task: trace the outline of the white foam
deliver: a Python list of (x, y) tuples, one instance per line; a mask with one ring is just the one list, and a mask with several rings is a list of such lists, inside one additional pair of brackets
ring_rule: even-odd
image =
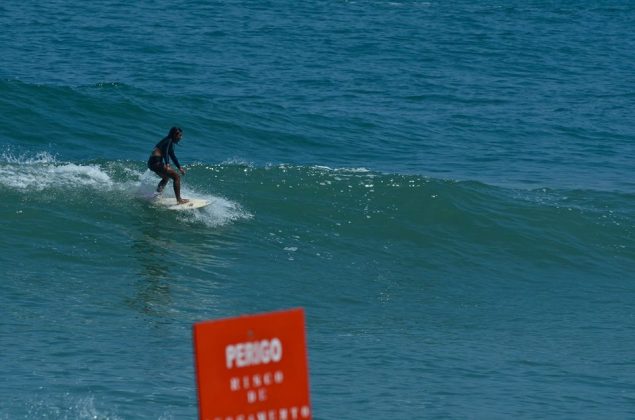
[(226, 160), (222, 162), (222, 165), (231, 166), (239, 166), (254, 167), (253, 163), (243, 159), (235, 157), (236, 158), (231, 158)]
[(57, 163), (49, 157), (37, 157), (26, 161), (10, 162), (0, 166), (0, 185), (13, 189), (41, 191), (45, 189), (87, 187), (111, 189), (114, 181), (98, 165), (80, 165), (72, 163)]
[(238, 204), (220, 197), (216, 197), (211, 200), (211, 204), (203, 209), (199, 212), (195, 213), (195, 217), (197, 221), (201, 222), (210, 227), (216, 227), (228, 224), (235, 221), (251, 219), (254, 216), (241, 208)]
[[(10, 155), (5, 152), (0, 158), (0, 186), (21, 192), (62, 191), (78, 191), (85, 188), (104, 193), (119, 192), (134, 200), (152, 198), (159, 178), (147, 169), (139, 171), (117, 162), (109, 163), (104, 166), (97, 164), (82, 164), (58, 161), (48, 153), (39, 153), (33, 156), (18, 156)], [(210, 227), (218, 227), (242, 219), (249, 219), (253, 216), (238, 204), (222, 197), (200, 192), (182, 185), (182, 198), (196, 198), (210, 201), (210, 205), (203, 208), (190, 211), (179, 212), (178, 218), (185, 221), (202, 223)], [(169, 197), (174, 197), (171, 180), (162, 195)]]
[(362, 173), (367, 173), (371, 172), (369, 169), (361, 167), (355, 168), (353, 167), (349, 168), (345, 167), (337, 168), (332, 168), (327, 166), (319, 165), (315, 165), (311, 167), (316, 170), (328, 172), (343, 173), (351, 173), (355, 174)]
[(123, 418), (113, 413), (103, 411), (97, 408), (93, 395), (83, 396), (75, 396), (65, 392), (64, 394), (51, 396), (44, 400), (33, 401), (28, 403), (28, 412), (29, 418), (63, 418), (86, 419), (110, 419), (117, 420)]
[(32, 157), (25, 155), (20, 155), (16, 156), (8, 150), (3, 152), (0, 156), (0, 162), (4, 163), (15, 164), (26, 164), (49, 163), (55, 163), (55, 157), (47, 152), (38, 152)]
[[(5, 151), (0, 157), (0, 186), (24, 192), (50, 190), (76, 190), (87, 188), (103, 192), (120, 191), (134, 194), (134, 190), (142, 183), (149, 179), (148, 171), (142, 172), (129, 168), (118, 162), (111, 162), (105, 165), (64, 162), (59, 161), (53, 156), (45, 152), (41, 152), (34, 155), (24, 155), (16, 156)], [(121, 182), (117, 178), (123, 179)]]
[[(177, 218), (186, 222), (201, 223), (209, 227), (219, 227), (233, 222), (239, 220), (246, 220), (250, 219), (254, 216), (246, 211), (237, 203), (219, 196), (197, 192), (188, 188), (187, 186), (183, 186), (181, 192), (182, 198), (193, 199), (199, 199), (206, 200), (211, 203), (207, 206), (202, 208), (183, 211), (178, 212)], [(173, 193), (167, 193), (167, 197), (174, 197)], [(166, 191), (170, 186), (168, 184)]]

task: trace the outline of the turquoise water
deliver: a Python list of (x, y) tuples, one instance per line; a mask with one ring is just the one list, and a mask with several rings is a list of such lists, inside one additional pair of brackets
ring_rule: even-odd
[[(624, 418), (635, 417), (635, 202), (634, 159), (635, 7), (631, 2), (559, 1), (499, 2), (340, 1), (178, 2), (163, 0), (133, 4), (112, 0), (96, 5), (63, 1), (3, 3), (0, 8), (0, 216), (0, 419), (29, 418), (172, 419), (197, 417), (191, 331), (193, 322), (301, 306), (306, 312), (313, 411), (315, 419), (409, 418)], [(150, 150), (173, 124), (183, 127), (185, 135), (176, 152), (186, 169), (183, 196), (209, 199), (213, 203), (201, 211), (173, 212), (157, 208), (144, 199), (159, 180), (144, 167)]]

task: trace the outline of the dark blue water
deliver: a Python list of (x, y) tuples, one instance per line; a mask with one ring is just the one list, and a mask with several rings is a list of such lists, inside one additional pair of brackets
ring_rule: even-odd
[[(635, 6), (629, 2), (561, 1), (497, 2), (342, 1), (180, 2), (162, 0), (130, 4), (114, 0), (91, 5), (63, 1), (7, 3), (0, 5), (0, 175), (0, 374), (0, 418), (194, 418), (197, 414), (191, 339), (192, 322), (300, 306), (306, 309), (314, 418), (628, 418), (634, 415), (635, 188), (634, 169)], [(144, 165), (150, 151), (174, 124), (184, 128), (184, 139), (175, 152), (188, 171), (183, 180), (183, 196), (212, 200), (211, 206), (196, 212), (169, 212), (142, 199), (159, 181)]]

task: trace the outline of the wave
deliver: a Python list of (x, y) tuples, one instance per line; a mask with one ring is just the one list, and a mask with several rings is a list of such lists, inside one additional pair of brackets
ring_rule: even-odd
[(96, 165), (85, 165), (65, 162), (59, 163), (49, 152), (41, 152), (32, 157), (18, 157), (11, 155), (3, 155), (2, 159), (5, 163), (0, 166), (0, 185), (19, 191), (32, 191), (39, 192), (50, 189), (75, 188), (89, 187), (110, 190), (115, 186), (109, 175)]
[(635, 262), (635, 241), (634, 196), (630, 194), (589, 190), (557, 189), (521, 189), (497, 187), (474, 181), (447, 180), (416, 175), (379, 173), (362, 168), (332, 168), (321, 166), (272, 165), (263, 167), (231, 164), (211, 165), (199, 164), (200, 176), (223, 190), (229, 196), (239, 196), (258, 218), (268, 214), (266, 222), (284, 229), (290, 224), (300, 231), (322, 231), (326, 234), (336, 232), (339, 237), (355, 241), (357, 248), (366, 244), (406, 243), (429, 252), (461, 253), (466, 259), (480, 252), (496, 259), (506, 255), (514, 255), (551, 264), (564, 264), (575, 267), (581, 255), (585, 261), (598, 261), (603, 258), (623, 258)]
[[(377, 173), (364, 168), (333, 168), (322, 166), (269, 165), (258, 166), (232, 162), (219, 164), (198, 163), (190, 166), (183, 182), (183, 196), (210, 200), (213, 204), (202, 211), (186, 212), (181, 217), (182, 221), (216, 227), (251, 219), (257, 228), (266, 230), (273, 226), (300, 226), (307, 231), (322, 230), (362, 242), (370, 238), (411, 243), (414, 247), (454, 250), (472, 244), (467, 249), (491, 253), (531, 254), (535, 258), (553, 263), (563, 263), (562, 256), (568, 255), (568, 263), (574, 264), (577, 255), (617, 257), (635, 261), (635, 197), (631, 194), (588, 190), (516, 189), (497, 187), (474, 181), (445, 180), (415, 175)], [(139, 161), (115, 161), (68, 162), (59, 160), (47, 153), (20, 155), (5, 153), (0, 158), (0, 192), (37, 201), (72, 203), (94, 207), (106, 203), (114, 208), (150, 205), (144, 198), (150, 195), (159, 179)], [(164, 194), (173, 195), (169, 186)]]
[[(157, 177), (141, 165), (117, 161), (73, 162), (59, 161), (49, 153), (43, 152), (32, 155), (25, 154), (19, 155), (6, 152), (0, 155), (0, 190), (6, 193), (29, 198), (31, 202), (40, 200), (50, 205), (56, 203), (64, 205), (84, 205), (94, 209), (107, 204), (120, 209), (124, 207), (152, 206), (151, 197), (157, 182)], [(251, 214), (243, 209), (238, 203), (218, 195), (212, 194), (203, 188), (184, 186), (182, 190), (183, 196), (208, 200), (212, 204), (198, 211), (179, 212), (178, 218), (183, 221), (202, 223), (210, 227), (216, 227), (228, 224), (238, 220), (252, 218)], [(173, 192), (167, 188), (164, 196), (173, 197)]]
[(0, 80), (0, 143), (19, 145), (31, 152), (45, 148), (62, 150), (69, 159), (80, 159), (90, 156), (119, 153), (127, 155), (146, 151), (149, 145), (130, 140), (145, 136), (154, 140), (166, 131), (172, 122), (165, 122), (159, 116), (166, 113), (161, 106), (165, 101), (165, 95), (153, 93), (137, 87), (116, 82), (100, 83), (91, 85), (71, 86), (26, 83), (18, 80)]

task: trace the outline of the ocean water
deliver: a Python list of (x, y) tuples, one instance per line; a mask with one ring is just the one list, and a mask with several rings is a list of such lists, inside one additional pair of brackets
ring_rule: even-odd
[[(315, 419), (498, 418), (635, 418), (635, 34), (635, 3), (628, 1), (278, 1), (87, 1), (4, 1), (0, 6), (0, 378), (0, 419), (176, 419), (197, 417), (191, 326), (199, 321), (299, 306), (306, 310), (312, 408)], [(199, 211), (173, 212), (157, 208), (143, 198), (159, 180), (144, 167), (150, 151), (173, 124), (184, 128), (184, 139), (175, 152), (188, 171), (183, 180), (183, 196), (210, 199), (213, 204)]]

